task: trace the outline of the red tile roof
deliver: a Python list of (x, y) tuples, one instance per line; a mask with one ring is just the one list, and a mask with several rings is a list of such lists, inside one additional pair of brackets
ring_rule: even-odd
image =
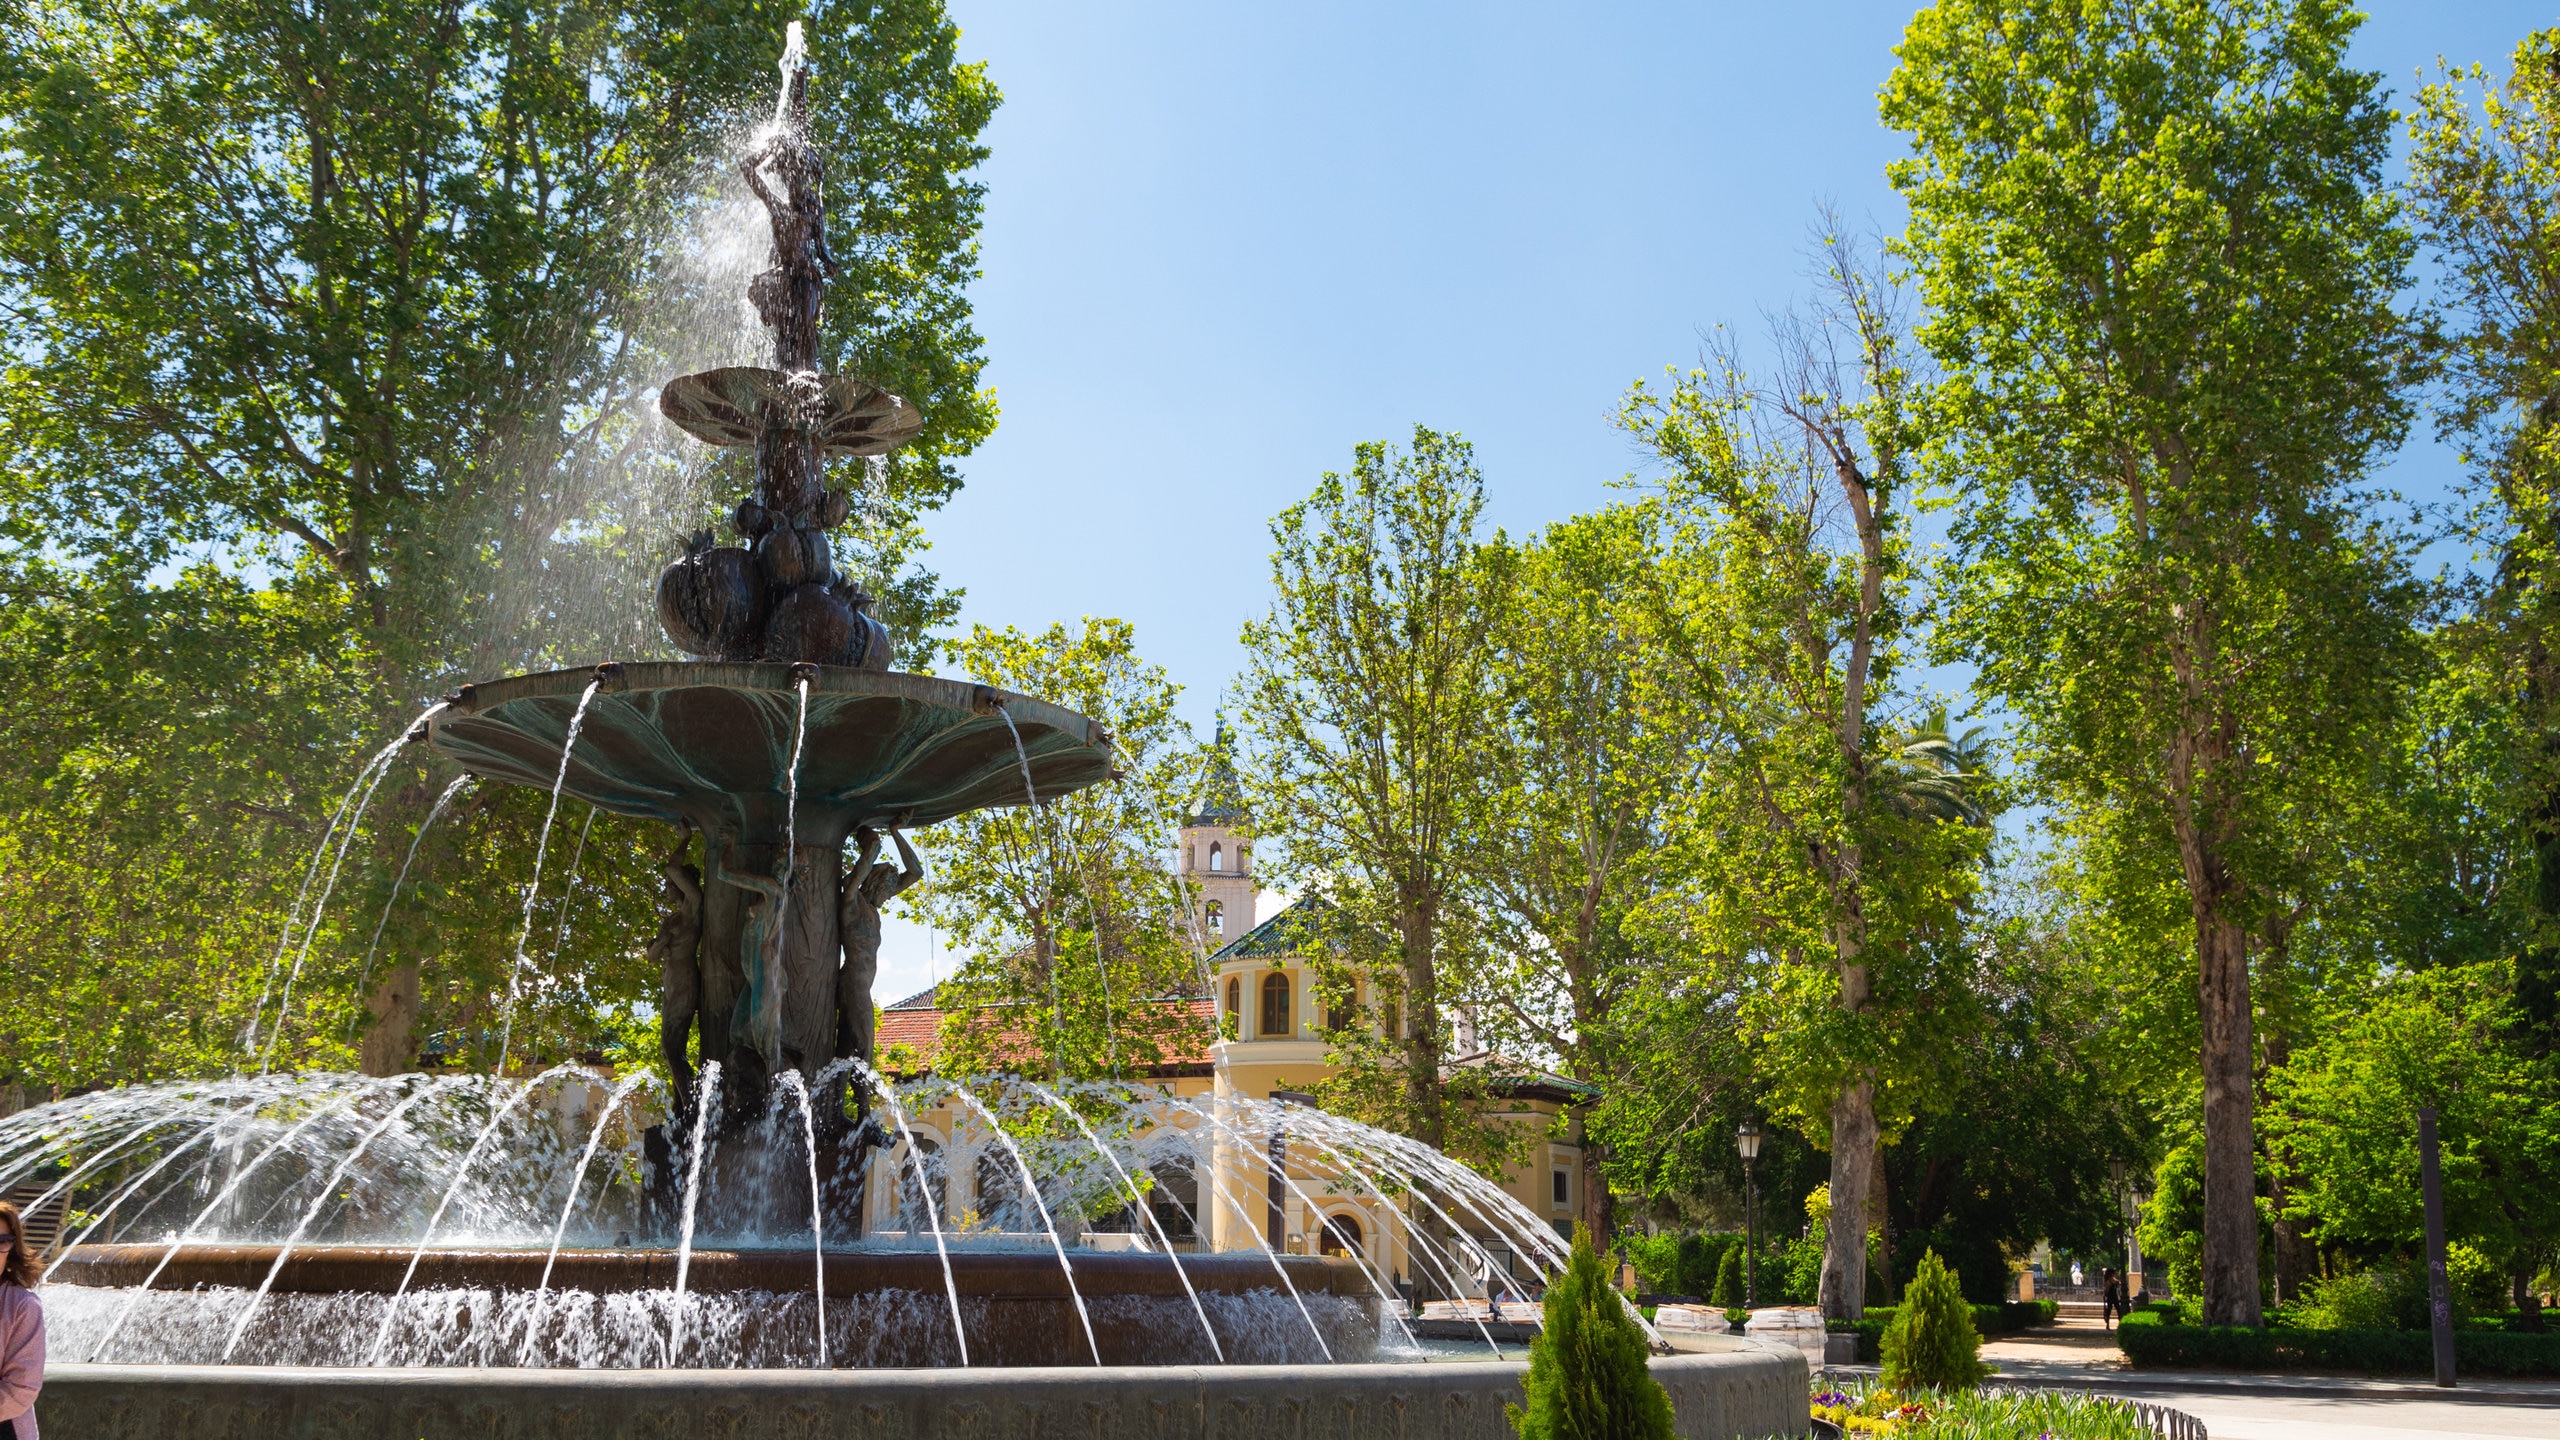
[[(937, 1054), (943, 1019), (949, 1012), (933, 1004), (936, 992), (928, 991), (891, 1004), (879, 1013), (875, 1039), (876, 1051), (884, 1057), (892, 1045), (904, 1045), (915, 1057), (911, 1065), (890, 1066), (884, 1059), (883, 1068), (902, 1075), (929, 1071)], [(1208, 1049), (1213, 1005), (1206, 997), (1171, 997), (1141, 1003), (1160, 1009), (1163, 1018), (1187, 1021), (1178, 1028), (1179, 1039), (1161, 1061), (1145, 1068), (1147, 1074), (1159, 1077), (1204, 1073), (1213, 1061)], [(1020, 1039), (1019, 1032), (1008, 1029), (1003, 1039)], [(1030, 1047), (1026, 1037), (1020, 1047), (1028, 1054)]]

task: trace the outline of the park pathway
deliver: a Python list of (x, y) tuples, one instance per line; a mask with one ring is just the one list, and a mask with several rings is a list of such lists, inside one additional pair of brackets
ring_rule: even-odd
[(2484, 1440), (2542, 1436), (2560, 1440), (2560, 1382), (2481, 1378), (2445, 1392), (2421, 1381), (2376, 1380), (2353, 1376), (2137, 1371), (2127, 1369), (2111, 1335), (2096, 1321), (2069, 1320), (1984, 1344), (1983, 1358), (2006, 1378), (2042, 1387), (2079, 1388), (2172, 1406), (2204, 1421), (2212, 1440)]

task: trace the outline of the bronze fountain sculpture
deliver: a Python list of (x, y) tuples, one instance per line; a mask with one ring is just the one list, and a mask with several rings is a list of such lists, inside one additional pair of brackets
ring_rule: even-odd
[[(704, 837), (699, 873), (678, 856), (668, 861), (670, 920), (653, 947), (665, 980), (661, 1009), (679, 1116), (691, 1108), (686, 1028), (697, 1027), (700, 1059), (721, 1064), (727, 1114), (748, 1114), (785, 1067), (812, 1084), (837, 1060), (871, 1061), (872, 995), (884, 877), (870, 873), (883, 834), (994, 805), (1054, 797), (1101, 781), (1112, 771), (1108, 735), (1081, 715), (986, 687), (890, 671), (894, 641), (853, 579), (835, 566), (829, 532), (850, 518), (849, 496), (823, 484), (829, 456), (881, 457), (918, 435), (924, 417), (877, 384), (817, 369), (825, 282), (836, 266), (824, 239), (823, 166), (807, 135), (807, 67), (789, 54), (777, 114), (744, 160), (745, 180), (771, 217), (772, 264), (752, 281), (748, 296), (772, 337), (775, 366), (719, 368), (670, 380), (658, 399), (666, 419), (709, 445), (753, 447), (755, 488), (730, 517), (741, 543), (716, 546), (704, 532), (658, 577), (657, 612), (668, 638), (700, 662), (614, 664), (463, 687), (428, 723), (428, 741), (471, 771), (515, 783), (559, 790), (615, 813), (673, 820)], [(851, 836), (863, 860), (848, 874), (841, 852)], [(905, 881), (921, 873), (901, 834)]]

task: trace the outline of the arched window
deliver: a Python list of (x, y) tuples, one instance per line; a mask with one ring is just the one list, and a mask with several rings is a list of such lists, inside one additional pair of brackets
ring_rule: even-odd
[(1327, 1256), (1363, 1254), (1363, 1232), (1359, 1221), (1348, 1215), (1334, 1215), (1326, 1218), (1319, 1242), (1320, 1253)]
[(1274, 970), (1266, 973), (1261, 983), (1259, 1033), (1265, 1036), (1284, 1036), (1291, 1033), (1291, 982), (1286, 971)]
[(1249, 847), (1240, 842), (1235, 854), (1235, 870), (1240, 874), (1248, 868), (1248, 861)]
[(1381, 1032), (1383, 1037), (1390, 1040), (1401, 1038), (1400, 1008), (1398, 1001), (1392, 998), (1382, 1000), (1382, 1017)]
[(1207, 902), (1205, 913), (1208, 931), (1213, 935), (1223, 935), (1223, 910), (1221, 902), (1214, 900)]
[(1356, 985), (1356, 981), (1334, 986), (1319, 987), (1319, 998), (1322, 1004), (1322, 1027), (1328, 1031), (1339, 1031), (1354, 1023), (1357, 1017)]
[(1209, 853), (1209, 869), (1213, 872), (1219, 872), (1225, 870), (1224, 857), (1220, 843), (1213, 841)]
[(993, 1228), (1028, 1229), (1032, 1219), (1029, 1206), (1025, 1205), (1018, 1171), (1009, 1156), (992, 1148), (977, 1155), (973, 1176), (977, 1211), (981, 1222)]
[(1231, 1022), (1227, 1029), (1230, 1034), (1241, 1034), (1241, 978), (1231, 976), (1227, 982), (1225, 1006), (1226, 1016)]
[[(919, 1163), (900, 1162), (898, 1192), (899, 1216), (891, 1227), (915, 1233), (948, 1221), (946, 1170), (938, 1142), (928, 1135), (918, 1134), (914, 1138)], [(927, 1192), (918, 1188), (915, 1174), (919, 1168), (924, 1172), (929, 1182), (932, 1205), (928, 1212), (924, 1197)]]

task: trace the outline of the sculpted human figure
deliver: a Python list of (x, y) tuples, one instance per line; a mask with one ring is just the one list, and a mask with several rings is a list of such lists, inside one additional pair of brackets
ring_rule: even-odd
[(702, 892), (700, 872), (682, 859), (685, 839), (681, 839), (662, 866), (666, 911), (646, 953), (658, 961), (661, 971), (661, 1043), (673, 1086), (676, 1114), (691, 1113), (694, 1073), (687, 1055), (687, 1042), (700, 1007), (701, 985), (699, 950), (702, 933)]
[(887, 834), (898, 850), (899, 865), (878, 862), (882, 833), (865, 827), (857, 831), (859, 858), (847, 871), (841, 891), (839, 917), (843, 962), (838, 974), (838, 1055), (859, 1055), (866, 1064), (875, 1064), (875, 1013), (872, 992), (882, 934), (880, 909), (888, 900), (924, 877), (924, 866), (901, 831), (893, 827)]
[(788, 372), (814, 368), (824, 279), (837, 269), (824, 235), (823, 168), (805, 130), (806, 69), (794, 68), (779, 116), (743, 161), (744, 179), (769, 212), (773, 239), (772, 266), (750, 281), (749, 296), (764, 324), (775, 332), (777, 367)]

